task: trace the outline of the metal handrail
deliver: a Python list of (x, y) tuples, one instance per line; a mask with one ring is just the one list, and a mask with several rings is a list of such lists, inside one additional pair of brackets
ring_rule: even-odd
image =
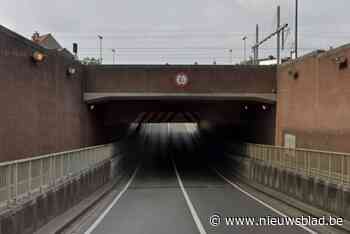
[(69, 153), (73, 153), (82, 151), (92, 149), (99, 148), (110, 145), (112, 144), (105, 144), (103, 145), (99, 145), (88, 147), (81, 148), (72, 150), (65, 151), (48, 154), (46, 154), (34, 157), (27, 158), (16, 160), (7, 161), (3, 162), (0, 162), (0, 167), (3, 166), (5, 166), (11, 164), (24, 162), (31, 161), (39, 159), (41, 159), (49, 157), (56, 155), (59, 155)]
[(68, 178), (79, 175), (99, 165), (114, 156), (117, 152), (118, 148), (115, 142), (110, 144), (100, 145), (44, 155), (40, 156), (0, 163), (0, 209), (7, 206), (33, 194), (52, 187)]
[[(343, 152), (331, 151), (319, 150), (304, 148), (295, 148), (296, 150), (303, 151), (319, 153), (327, 153), (327, 154), (331, 153), (335, 155), (341, 155), (339, 156), (346, 155), (350, 157), (350, 153)], [(267, 147), (273, 148), (286, 149), (290, 149), (292, 148), (287, 148), (283, 146), (266, 145), (262, 144), (245, 143), (243, 144), (248, 144), (253, 145)]]
[(266, 164), (276, 167), (296, 172), (303, 175), (318, 178), (332, 183), (350, 186), (350, 154), (348, 153), (333, 152), (299, 148), (287, 148), (279, 146), (266, 145), (246, 143), (238, 143), (236, 144), (230, 144), (231, 148), (235, 154), (246, 156), (263, 162)]

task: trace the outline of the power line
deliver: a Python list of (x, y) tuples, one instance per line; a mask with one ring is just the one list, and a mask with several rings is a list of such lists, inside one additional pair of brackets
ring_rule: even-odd
[[(112, 47), (110, 48), (103, 48), (103, 50), (110, 50), (114, 48), (120, 50), (131, 50), (129, 51), (138, 50), (165, 50), (163, 51), (170, 50), (220, 50), (225, 51), (230, 49), (234, 50), (241, 51), (241, 48), (223, 47), (215, 47), (217, 48), (211, 47), (185, 47), (187, 48), (181, 47)], [(99, 48), (95, 47), (82, 47), (84, 48), (80, 48), (80, 50), (96, 50)], [(276, 47), (262, 47), (259, 49), (266, 50), (275, 50), (278, 48)], [(311, 47), (304, 47), (300, 49), (308, 49), (306, 50), (313, 49), (317, 49), (319, 48)]]

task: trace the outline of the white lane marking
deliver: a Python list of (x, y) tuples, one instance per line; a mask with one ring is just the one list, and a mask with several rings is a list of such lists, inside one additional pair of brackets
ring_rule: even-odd
[[(235, 188), (241, 192), (259, 203), (275, 212), (276, 213), (284, 217), (288, 217), (287, 215), (276, 209), (264, 202), (257, 198), (241, 188), (241, 187), (231, 181), (221, 174), (217, 169), (213, 168), (212, 168), (220, 177)], [(296, 225), (302, 228), (306, 231), (313, 234), (317, 234), (318, 233), (305, 226), (301, 225)]]
[(176, 175), (177, 179), (183, 194), (185, 198), (187, 204), (190, 210), (192, 216), (198, 229), (200, 233), (201, 234), (205, 234), (207, 233), (204, 228), (194, 207), (185, 189), (182, 181), (176, 166), (174, 159), (172, 157), (172, 161)]
[(84, 234), (91, 234), (94, 230), (101, 222), (108, 213), (119, 200), (126, 191), (131, 184), (135, 177), (140, 167), (140, 164), (135, 170), (131, 177), (127, 183), (117, 196), (116, 196), (112, 202), (107, 208), (98, 218), (90, 227)]

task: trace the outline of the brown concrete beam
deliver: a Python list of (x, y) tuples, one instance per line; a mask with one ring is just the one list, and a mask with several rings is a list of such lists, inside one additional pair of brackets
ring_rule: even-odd
[[(131, 93), (135, 92), (148, 93), (245, 93), (275, 93), (276, 89), (276, 66), (252, 66), (204, 65), (117, 65), (103, 66), (86, 66), (85, 71), (86, 87), (85, 92), (90, 93)], [(180, 75), (184, 75), (186, 82), (182, 85), (177, 82)]]
[(84, 101), (90, 104), (107, 101), (120, 100), (205, 100), (214, 101), (237, 100), (256, 101), (266, 103), (276, 103), (276, 94), (272, 93), (140, 93), (133, 92), (127, 93), (98, 93), (88, 92), (84, 94)]

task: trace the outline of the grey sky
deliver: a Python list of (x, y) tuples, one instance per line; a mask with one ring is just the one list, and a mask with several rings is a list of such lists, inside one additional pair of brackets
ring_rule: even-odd
[[(279, 3), (282, 8), (282, 23), (290, 23), (292, 31), (287, 40), (287, 48), (282, 54), (287, 55), (293, 42), (294, 18), (294, 0), (165, 0), (151, 0), (147, 1), (133, 0), (124, 1), (118, 0), (74, 0), (47, 1), (41, 0), (4, 0), (0, 10), (0, 23), (7, 27), (28, 37), (36, 30), (42, 33), (52, 32), (63, 46), (70, 49), (73, 42), (78, 42), (80, 47), (80, 57), (91, 56), (98, 57), (98, 45), (97, 34), (103, 35), (104, 61), (109, 64), (112, 60), (111, 48), (117, 48), (117, 63), (192, 63), (196, 61), (200, 63), (212, 63), (214, 59), (219, 63), (228, 63), (230, 59), (229, 48), (233, 49), (234, 63), (243, 59), (243, 44), (241, 39), (244, 35), (248, 35), (248, 54), (252, 53), (250, 47), (254, 39), (255, 24), (259, 23), (265, 36), (276, 28), (276, 7)], [(300, 45), (303, 54), (317, 48), (327, 48), (331, 46), (337, 46), (350, 42), (350, 17), (347, 12), (350, 7), (350, 0), (300, 0)], [(275, 55), (276, 40), (274, 39), (262, 47), (261, 55)]]

